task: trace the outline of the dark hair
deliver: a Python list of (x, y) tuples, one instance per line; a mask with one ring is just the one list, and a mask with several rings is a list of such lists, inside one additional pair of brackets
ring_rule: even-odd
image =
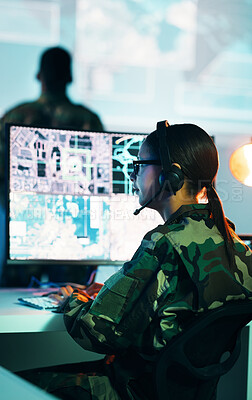
[(40, 68), (39, 73), (41, 77), (45, 82), (49, 89), (53, 89), (57, 90), (60, 87), (64, 86), (68, 83), (72, 81), (71, 66), (71, 57), (69, 53), (65, 49), (58, 47), (54, 47), (48, 49), (42, 54), (40, 62)]
[[(206, 188), (208, 200), (214, 222), (224, 239), (229, 260), (231, 265), (234, 261), (233, 248), (234, 244), (229, 225), (225, 217), (221, 201), (215, 189), (212, 184), (218, 170), (219, 164), (218, 151), (211, 137), (201, 128), (193, 124), (175, 124), (166, 128), (166, 136), (172, 163), (178, 163), (181, 167), (183, 173), (188, 184), (188, 191), (196, 196), (203, 188)], [(157, 136), (157, 131), (153, 131), (145, 140), (150, 149), (158, 159), (159, 157), (159, 142)]]

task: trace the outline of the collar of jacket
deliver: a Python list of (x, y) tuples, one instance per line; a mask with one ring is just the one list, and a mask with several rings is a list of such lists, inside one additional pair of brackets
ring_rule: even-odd
[(42, 93), (38, 100), (39, 103), (44, 103), (56, 101), (57, 102), (65, 102), (69, 103), (69, 100), (67, 96), (63, 93), (60, 94), (56, 93)]
[(181, 218), (189, 216), (193, 214), (200, 214), (206, 218), (209, 217), (210, 213), (210, 207), (208, 203), (204, 204), (200, 203), (202, 204), (194, 204), (184, 205), (179, 208), (176, 212), (171, 215), (165, 223), (166, 224), (176, 223), (175, 222), (176, 220), (180, 220)]

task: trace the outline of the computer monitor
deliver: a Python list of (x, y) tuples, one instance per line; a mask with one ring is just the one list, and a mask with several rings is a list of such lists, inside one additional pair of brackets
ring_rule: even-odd
[(21, 126), (9, 123), (6, 128), (9, 143), (8, 150), (8, 178), (7, 263), (47, 263), (59, 264), (63, 263), (96, 265), (101, 264), (121, 264), (131, 258), (146, 232), (162, 222), (158, 213), (146, 208), (137, 217), (132, 214), (138, 206), (138, 198), (134, 196), (130, 174), (132, 170), (132, 161), (136, 159), (139, 148), (146, 135), (134, 133), (77, 131), (65, 129)]
[(243, 240), (246, 245), (252, 250), (252, 234), (238, 234), (238, 236), (239, 236), (241, 240)]

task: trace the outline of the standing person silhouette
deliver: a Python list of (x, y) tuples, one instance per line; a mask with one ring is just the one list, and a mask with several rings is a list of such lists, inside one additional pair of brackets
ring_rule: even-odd
[(72, 82), (71, 60), (71, 56), (65, 49), (58, 47), (54, 47), (45, 50), (41, 57), (37, 78), (41, 84), (41, 95), (37, 100), (20, 104), (6, 112), (1, 119), (0, 124), (0, 152), (1, 153), (0, 177), (3, 178), (4, 163), (3, 161), (4, 143), (4, 125), (8, 122), (34, 126), (56, 127), (83, 130), (88, 130), (103, 131), (103, 125), (98, 115), (85, 106), (71, 102), (66, 93), (67, 86)]
[[(55, 127), (66, 128), (80, 130), (87, 130), (102, 131), (104, 128), (99, 116), (88, 108), (82, 105), (73, 103), (68, 97), (66, 93), (67, 87), (72, 81), (71, 61), (71, 56), (68, 51), (60, 47), (53, 47), (46, 50), (42, 53), (39, 66), (39, 70), (36, 76), (41, 84), (41, 92), (40, 96), (37, 100), (23, 103), (11, 109), (4, 114), (0, 121), (0, 220), (3, 220), (5, 211), (4, 208), (4, 181), (5, 157), (4, 153), (5, 145), (5, 123), (11, 123), (34, 126)], [(1, 264), (2, 262), (0, 258), (0, 277), (1, 275)], [(5, 226), (3, 221), (0, 226)]]

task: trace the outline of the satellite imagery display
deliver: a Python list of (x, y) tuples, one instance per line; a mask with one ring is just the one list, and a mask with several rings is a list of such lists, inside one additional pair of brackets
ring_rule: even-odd
[(132, 183), (129, 176), (132, 171), (132, 161), (136, 159), (139, 147), (145, 135), (98, 132), (76, 132), (66, 130), (10, 126), (10, 226), (9, 230), (10, 242), (10, 256), (14, 259), (60, 259), (83, 260), (126, 260), (135, 249), (137, 243), (148, 229), (148, 226), (153, 227), (157, 218), (151, 213), (147, 214), (143, 213), (140, 218), (145, 220), (144, 228), (136, 231), (132, 220), (139, 218), (133, 216), (134, 209), (138, 206), (137, 199), (133, 196)]

